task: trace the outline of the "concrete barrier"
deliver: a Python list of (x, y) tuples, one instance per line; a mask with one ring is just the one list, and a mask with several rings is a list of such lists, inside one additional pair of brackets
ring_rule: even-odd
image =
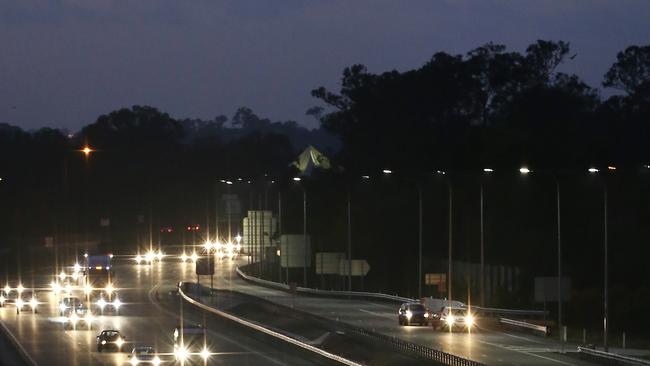
[(650, 360), (644, 360), (612, 353), (596, 350), (590, 348), (582, 347), (578, 347), (578, 352), (581, 358), (602, 364), (611, 365), (650, 365)]
[(317, 355), (344, 365), (353, 366), (360, 366), (362, 365), (328, 352), (290, 337), (259, 325), (219, 310), (206, 305), (192, 298), (185, 293), (182, 288), (182, 283), (179, 283), (178, 292), (185, 301), (201, 309), (244, 326), (248, 328), (267, 335)]

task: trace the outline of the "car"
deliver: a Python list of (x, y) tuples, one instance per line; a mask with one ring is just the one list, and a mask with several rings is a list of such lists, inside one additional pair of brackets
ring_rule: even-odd
[(76, 297), (69, 296), (62, 299), (59, 304), (59, 316), (68, 316), (75, 312), (79, 311), (83, 307), (83, 303), (80, 299)]
[(96, 343), (97, 351), (100, 352), (111, 349), (121, 352), (123, 351), (123, 346), (127, 338), (121, 334), (118, 330), (110, 329), (106, 330), (102, 330), (96, 338)]
[(129, 361), (132, 365), (145, 364), (152, 364), (157, 366), (162, 362), (156, 353), (155, 349), (151, 346), (137, 346), (133, 348)]
[(29, 311), (34, 313), (38, 313), (37, 307), (39, 302), (34, 292), (28, 290), (25, 291), (21, 291), (23, 292), (15, 299), (16, 313), (19, 314), (24, 311)]
[(405, 303), (400, 306), (398, 313), (398, 322), (400, 326), (409, 325), (413, 323), (416, 323), (420, 325), (427, 325), (429, 321), (430, 313), (428, 309), (423, 305), (419, 303)]
[(445, 329), (450, 331), (459, 330), (469, 331), (476, 326), (474, 315), (467, 308), (461, 307), (444, 307), (439, 314), (439, 320), (437, 324), (433, 324), (433, 327), (439, 329)]
[(177, 362), (186, 363), (199, 356), (205, 360), (210, 355), (210, 351), (205, 346), (205, 339), (206, 329), (200, 324), (184, 324), (178, 326), (173, 329), (172, 337), (174, 345), (174, 356)]
[(79, 308), (77, 308), (73, 311), (68, 313), (64, 318), (64, 328), (69, 329), (85, 328), (89, 329), (93, 329), (93, 324), (96, 320), (95, 316), (86, 306), (82, 306)]

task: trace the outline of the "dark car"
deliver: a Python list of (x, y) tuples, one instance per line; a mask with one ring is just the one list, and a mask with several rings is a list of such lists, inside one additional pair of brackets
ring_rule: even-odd
[(398, 313), (398, 319), (399, 325), (408, 325), (412, 324), (427, 325), (429, 321), (430, 313), (425, 306), (419, 303), (405, 303), (400, 306)]
[(118, 330), (103, 330), (96, 338), (97, 347), (97, 351), (101, 352), (104, 350), (112, 349), (121, 352), (126, 339)]

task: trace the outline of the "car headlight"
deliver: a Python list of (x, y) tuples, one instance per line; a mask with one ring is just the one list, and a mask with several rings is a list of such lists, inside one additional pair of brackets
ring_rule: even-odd
[(72, 323), (76, 323), (79, 319), (78, 315), (75, 313), (73, 313), (69, 318), (69, 319)]
[(105, 345), (107, 343), (106, 340), (102, 340), (101, 343), (103, 345)]
[(105, 292), (109, 294), (112, 294), (113, 290), (114, 292), (114, 287), (110, 284), (108, 284), (105, 288)]
[(208, 361), (207, 360), (210, 356), (211, 355), (210, 351), (206, 348), (204, 348), (201, 352), (201, 356), (204, 360)]
[(157, 366), (158, 365), (160, 365), (161, 361), (159, 357), (157, 356), (155, 356), (152, 361), (153, 364)]
[(409, 310), (407, 310), (406, 312), (406, 316), (409, 320), (412, 316), (412, 312)]
[(0, 303), (4, 303), (5, 301), (5, 297), (2, 295), (0, 295)]
[(450, 326), (454, 325), (455, 321), (455, 317), (453, 315), (449, 315), (446, 319), (446, 323)]
[(38, 301), (34, 298), (32, 298), (29, 302), (30, 307), (33, 309), (35, 309), (37, 307), (38, 303)]
[(19, 309), (23, 307), (24, 305), (24, 304), (23, 300), (19, 299), (18, 298), (15, 302), (17, 308), (19, 308)]
[(113, 302), (112, 304), (115, 309), (117, 310), (122, 304), (121, 302), (117, 297)]
[(138, 254), (135, 258), (135, 260), (136, 264), (140, 264), (142, 261), (142, 257), (139, 255)]
[(101, 298), (97, 301), (97, 305), (103, 310), (106, 305), (106, 301), (102, 298)]
[(94, 320), (94, 316), (92, 314), (88, 314), (84, 317), (84, 321), (88, 324), (91, 324)]
[(60, 304), (59, 306), (59, 310), (63, 312), (64, 311), (68, 308), (67, 307), (65, 304)]
[(429, 313), (427, 312), (424, 313), (424, 318), (428, 318), (429, 317)]
[(465, 318), (465, 322), (468, 327), (469, 327), (473, 326), (475, 318), (471, 315), (469, 313)]
[(124, 344), (124, 340), (122, 338), (118, 338), (115, 342), (115, 344), (119, 347), (120, 347)]
[(175, 350), (174, 354), (175, 354), (176, 359), (180, 361), (184, 361), (186, 360), (188, 356), (188, 352), (186, 348), (183, 346)]
[(131, 357), (130, 362), (132, 365), (136, 365), (138, 364), (138, 360), (134, 355), (133, 357)]

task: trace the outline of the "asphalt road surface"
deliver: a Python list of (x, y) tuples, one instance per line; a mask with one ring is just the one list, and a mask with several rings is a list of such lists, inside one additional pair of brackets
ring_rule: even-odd
[[(37, 314), (25, 313), (16, 315), (14, 306), (0, 308), (0, 318), (38, 365), (123, 365), (128, 361), (128, 353), (98, 353), (95, 347), (95, 337), (101, 329), (111, 328), (118, 329), (127, 337), (127, 347), (144, 344), (154, 346), (164, 361), (173, 361), (172, 329), (179, 324), (181, 312), (178, 300), (168, 294), (179, 281), (196, 281), (193, 263), (182, 263), (174, 257), (166, 257), (161, 264), (137, 265), (127, 259), (117, 260), (114, 266), (119, 297), (125, 303), (117, 314), (101, 315), (93, 329), (65, 330), (59, 320), (55, 296), (47, 291), (37, 292), (42, 303)], [(239, 278), (235, 272), (236, 266), (246, 263), (244, 259), (219, 261), (214, 279), (214, 287), (236, 291), (264, 298), (282, 305), (290, 306), (334, 320), (346, 322), (491, 365), (590, 365), (569, 353), (575, 351), (575, 345), (562, 345), (554, 339), (494, 330), (479, 330), (470, 334), (433, 331), (430, 327), (399, 326), (396, 318), (397, 304), (375, 301), (320, 298), (299, 296), (250, 284)], [(207, 364), (250, 365), (310, 365), (318, 362), (285, 350), (280, 350), (264, 341), (233, 330), (226, 333), (217, 329), (208, 331), (207, 343), (213, 354)], [(34, 276), (35, 287), (47, 287), (48, 277)], [(202, 275), (201, 284), (210, 285), (210, 277)], [(188, 319), (199, 321), (186, 311), (182, 314)]]
[(216, 268), (215, 287), (227, 289), (261, 297), (286, 306), (294, 306), (298, 309), (335, 320), (342, 321), (433, 348), (491, 365), (591, 365), (575, 357), (576, 345), (564, 345), (554, 339), (517, 333), (491, 330), (479, 330), (470, 334), (466, 333), (433, 331), (430, 327), (408, 326), (399, 326), (397, 319), (398, 304), (378, 301), (338, 299), (292, 295), (285, 292), (253, 285), (239, 278), (235, 272), (236, 266), (244, 264), (243, 259), (238, 262), (222, 261)]
[[(180, 308), (178, 298), (169, 294), (180, 280), (190, 279), (184, 275), (191, 274), (180, 264), (175, 262), (146, 265), (121, 264), (114, 265), (119, 298), (124, 304), (117, 314), (100, 315), (97, 322), (90, 331), (82, 325), (76, 329), (64, 329), (59, 316), (56, 296), (49, 291), (36, 291), (41, 304), (36, 314), (26, 311), (18, 315), (11, 304), (0, 309), (0, 319), (38, 366), (54, 365), (78, 366), (85, 365), (128, 365), (129, 350), (136, 345), (149, 345), (154, 346), (164, 364), (174, 363), (172, 337), (173, 329), (180, 324)], [(208, 330), (206, 342), (212, 354), (207, 365), (314, 365), (323, 363), (287, 351), (237, 330), (228, 329), (227, 334), (216, 330)], [(101, 329), (118, 329), (127, 337), (126, 352), (97, 352), (95, 340)], [(47, 288), (50, 281), (46, 276), (34, 275), (34, 287)], [(193, 314), (188, 306), (183, 312), (185, 323), (202, 321)], [(185, 364), (205, 364), (199, 356), (195, 354), (193, 362)], [(78, 293), (73, 295), (83, 298), (83, 294)]]

